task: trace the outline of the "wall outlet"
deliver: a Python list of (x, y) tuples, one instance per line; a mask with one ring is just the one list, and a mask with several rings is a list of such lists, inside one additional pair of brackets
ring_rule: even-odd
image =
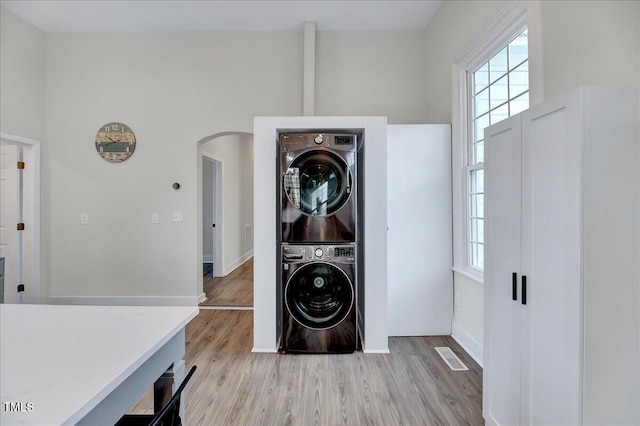
[(173, 212), (173, 222), (183, 222), (183, 213), (181, 212)]
[(81, 213), (80, 216), (80, 223), (83, 225), (87, 225), (89, 222), (89, 217), (88, 213)]
[(455, 306), (460, 306), (461, 302), (460, 299), (461, 299), (459, 294), (456, 294), (455, 297)]
[(153, 213), (151, 217), (151, 220), (152, 224), (158, 224), (159, 222), (159, 214), (157, 213)]

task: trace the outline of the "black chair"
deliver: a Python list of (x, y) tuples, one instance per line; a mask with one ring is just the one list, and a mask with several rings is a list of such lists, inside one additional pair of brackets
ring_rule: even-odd
[(181, 426), (182, 422), (179, 416), (181, 394), (196, 369), (195, 364), (190, 370), (167, 404), (156, 414), (126, 414), (117, 422), (115, 426)]

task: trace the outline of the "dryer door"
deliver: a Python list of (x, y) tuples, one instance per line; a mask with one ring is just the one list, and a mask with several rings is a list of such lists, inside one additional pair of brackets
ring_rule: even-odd
[(327, 329), (339, 325), (348, 315), (354, 302), (354, 290), (352, 284), (344, 271), (334, 265), (323, 262), (315, 262), (306, 264), (295, 271), (287, 282), (285, 290), (285, 301), (287, 309), (293, 318), (302, 325), (317, 330)]
[(311, 150), (302, 154), (293, 161), (285, 173), (284, 186), (286, 194), (292, 205), (304, 213), (311, 216), (327, 216), (331, 215), (341, 208), (348, 200), (351, 194), (353, 184), (350, 169), (343, 159), (333, 152), (325, 150)]

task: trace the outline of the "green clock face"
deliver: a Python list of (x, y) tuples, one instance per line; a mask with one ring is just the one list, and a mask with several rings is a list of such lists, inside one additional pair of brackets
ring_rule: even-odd
[(101, 127), (97, 133), (95, 143), (96, 149), (100, 156), (104, 159), (111, 162), (122, 162), (129, 158), (135, 150), (136, 144), (136, 140), (135, 135), (131, 129), (125, 124), (117, 122), (111, 122)]

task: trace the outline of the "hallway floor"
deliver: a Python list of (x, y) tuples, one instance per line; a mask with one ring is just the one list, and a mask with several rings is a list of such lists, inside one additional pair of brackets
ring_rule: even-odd
[(253, 257), (238, 267), (225, 277), (214, 277), (204, 278), (203, 286), (203, 290), (207, 298), (200, 306), (237, 306), (248, 307), (253, 306)]

